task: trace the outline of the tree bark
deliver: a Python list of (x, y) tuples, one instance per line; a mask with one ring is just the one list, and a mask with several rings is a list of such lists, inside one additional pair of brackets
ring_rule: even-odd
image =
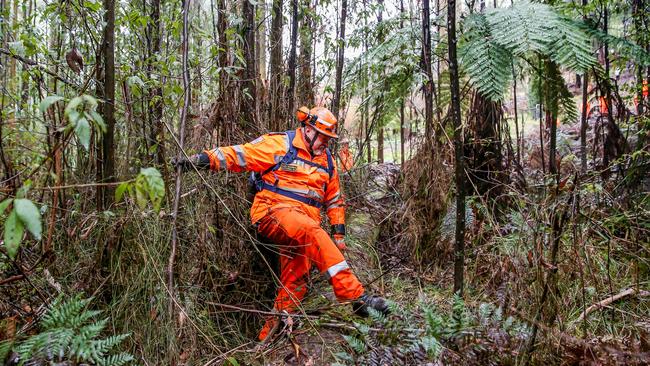
[(345, 38), (345, 32), (347, 13), (347, 0), (341, 0), (341, 15), (339, 29), (338, 42), (336, 71), (335, 84), (335, 91), (332, 103), (332, 112), (338, 120), (339, 118), (339, 112), (341, 101), (342, 77), (344, 62)]
[(423, 42), (421, 52), (421, 60), (420, 65), (425, 77), (425, 81), (423, 86), (425, 103), (425, 138), (430, 140), (433, 130), (433, 92), (434, 84), (431, 65), (431, 43), (430, 20), (430, 11), (429, 0), (423, 0), (423, 16), (422, 20)]
[(291, 39), (288, 66), (288, 72), (289, 84), (287, 92), (288, 106), (291, 113), (296, 109), (295, 102), (296, 69), (296, 56), (298, 25), (298, 0), (291, 0), (292, 10)]
[(257, 75), (258, 77), (255, 47), (255, 33), (256, 28), (255, 19), (255, 8), (249, 0), (243, 0), (243, 5), (242, 12), (244, 23), (242, 36), (244, 43), (244, 56), (246, 63), (244, 74), (244, 82), (243, 105), (244, 109), (243, 113), (244, 119), (244, 123), (249, 127), (256, 126), (257, 94), (256, 90), (257, 86)]
[[(377, 135), (377, 145), (378, 149), (377, 154), (377, 159), (380, 164), (384, 164), (384, 136), (383, 115), (383, 107), (384, 101), (383, 94), (387, 87), (383, 72), (382, 70), (380, 78), (384, 80), (380, 93), (380, 97), (374, 107), (375, 108), (373, 122), (376, 121)], [(382, 28), (383, 16), (383, 11), (384, 1), (382, 0), (378, 0), (379, 5), (377, 21), (379, 30), (378, 35), (378, 44), (384, 43), (384, 33)]]
[[(114, 161), (114, 140), (115, 122), (114, 113), (115, 91), (115, 62), (114, 57), (115, 37), (114, 33), (115, 27), (115, 0), (104, 0), (104, 17), (105, 25), (103, 35), (102, 53), (103, 69), (103, 90), (102, 97), (104, 101), (102, 104), (102, 116), (106, 125), (106, 131), (102, 137), (100, 164), (98, 164), (99, 175), (98, 183), (115, 182)], [(98, 209), (105, 209), (113, 200), (112, 188), (109, 186), (100, 186), (97, 186), (97, 199)]]
[(272, 130), (279, 131), (281, 128), (281, 122), (283, 118), (283, 111), (282, 104), (284, 87), (282, 82), (283, 76), (282, 43), (282, 32), (283, 16), (282, 12), (283, 4), (283, 0), (273, 0), (272, 13), (272, 22), (270, 36), (270, 96), (271, 102), (269, 119)]
[[(451, 113), (454, 129), (455, 173), (455, 181), (457, 193), (456, 200), (456, 220), (454, 254), (454, 292), (460, 296), (463, 294), (464, 250), (465, 222), (465, 200), (464, 177), (465, 177), (464, 166), (462, 130), (460, 104), (459, 73), (457, 59), (457, 43), (455, 23), (456, 19), (456, 0), (448, 0), (448, 19), (447, 23), (448, 29), (450, 87), (451, 95)], [(428, 0), (424, 0), (426, 5), (428, 13)]]
[[(191, 101), (191, 90), (189, 66), (188, 53), (189, 42), (188, 31), (189, 26), (188, 21), (190, 5), (190, 0), (183, 0), (183, 11), (182, 50), (182, 70), (184, 97), (183, 106), (181, 110), (181, 114), (179, 130), (179, 139), (180, 149), (177, 155), (177, 160), (184, 156), (183, 150), (185, 138), (185, 127)], [(172, 233), (170, 255), (168, 260), (167, 275), (167, 284), (170, 297), (168, 308), (170, 319), (174, 319), (175, 296), (174, 275), (174, 268), (177, 249), (178, 233), (177, 221), (181, 194), (181, 181), (182, 171), (180, 165), (176, 168), (175, 194), (173, 203), (172, 214)]]
[(310, 107), (314, 104), (314, 88), (312, 81), (311, 63), (313, 50), (312, 40), (313, 28), (313, 15), (314, 10), (312, 6), (312, 0), (302, 0), (300, 10), (300, 28), (299, 32), (300, 44), (300, 54), (298, 62), (298, 88), (296, 92), (297, 105), (306, 105)]

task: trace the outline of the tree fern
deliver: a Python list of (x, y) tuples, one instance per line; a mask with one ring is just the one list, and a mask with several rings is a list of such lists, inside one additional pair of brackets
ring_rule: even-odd
[[(464, 23), (467, 30), (464, 35), (459, 50), (463, 67), (467, 72), (475, 88), (485, 96), (495, 101), (503, 99), (504, 93), (510, 83), (512, 72), (513, 57), (527, 57), (533, 55), (549, 58), (559, 65), (582, 73), (597, 63), (591, 48), (589, 35), (580, 27), (578, 22), (559, 16), (555, 10), (548, 5), (523, 1), (505, 9), (494, 9), (484, 14), (475, 14), (467, 18)], [(569, 102), (563, 103), (566, 115), (573, 115)]]
[(509, 84), (512, 74), (510, 70), (510, 66), (512, 61), (512, 55), (510, 51), (494, 40), (485, 15), (481, 14), (473, 14), (466, 19), (465, 24), (466, 29), (465, 36), (465, 42), (460, 49), (460, 54), (461, 62), (465, 65), (465, 69), (470, 76), (475, 81), (475, 85), (482, 94), (494, 100), (501, 99), (505, 91), (505, 87)]

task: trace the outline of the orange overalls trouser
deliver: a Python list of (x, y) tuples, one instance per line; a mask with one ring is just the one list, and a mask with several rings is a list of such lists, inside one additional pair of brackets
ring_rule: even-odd
[[(279, 246), (281, 271), (280, 278), (281, 283), (277, 295), (274, 306), (275, 311), (295, 312), (307, 291), (307, 276), (313, 263), (319, 271), (326, 274), (339, 301), (351, 300), (356, 299), (364, 293), (364, 288), (348, 266), (341, 252), (318, 222), (296, 208), (284, 207), (281, 208), (272, 208), (269, 212), (258, 224), (258, 232), (266, 237)], [(259, 335), (259, 340), (265, 339), (278, 320), (274, 317), (267, 320)]]

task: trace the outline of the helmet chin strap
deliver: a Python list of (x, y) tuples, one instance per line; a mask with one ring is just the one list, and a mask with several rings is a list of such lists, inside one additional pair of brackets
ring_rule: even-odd
[(315, 142), (315, 141), (318, 137), (319, 133), (318, 131), (314, 130), (316, 133), (314, 136), (314, 138), (310, 138), (305, 132), (305, 139), (309, 144), (309, 150), (312, 154), (314, 152), (313, 150), (313, 146)]

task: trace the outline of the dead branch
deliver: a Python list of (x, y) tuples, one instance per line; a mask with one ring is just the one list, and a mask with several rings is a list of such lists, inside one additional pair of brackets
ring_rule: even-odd
[(643, 297), (650, 296), (650, 291), (640, 290), (633, 288), (630, 288), (623, 290), (617, 294), (606, 298), (597, 303), (590, 306), (579, 316), (575, 323), (579, 323), (585, 319), (589, 314), (596, 310), (601, 308), (606, 307), (617, 301), (629, 296), (634, 295), (638, 295), (639, 297)]

